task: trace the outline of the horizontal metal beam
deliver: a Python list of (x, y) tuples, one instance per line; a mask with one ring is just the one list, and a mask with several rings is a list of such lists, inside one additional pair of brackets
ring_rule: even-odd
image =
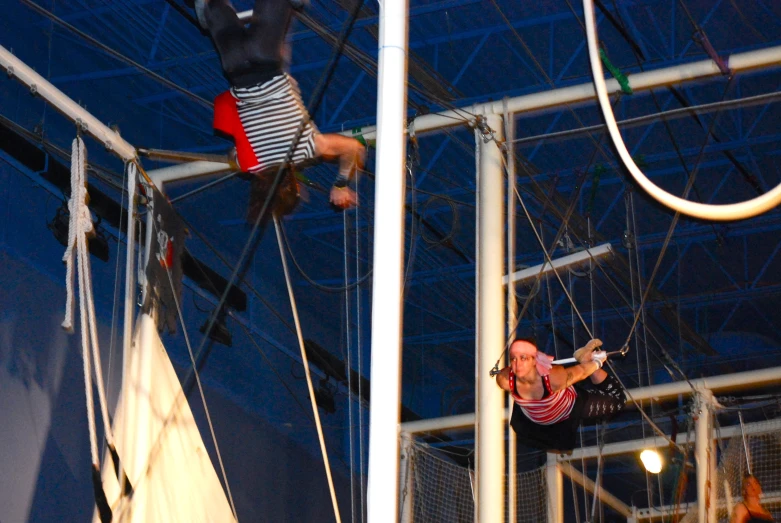
[[(414, 119), (414, 129), (417, 134), (465, 124), (465, 113), (478, 115), (528, 112), (560, 106), (578, 104), (595, 98), (593, 83), (589, 82), (580, 85), (550, 90), (500, 101), (476, 104), (458, 109), (420, 116)], [(630, 85), (635, 93), (660, 87), (713, 77), (721, 77), (721, 72), (717, 64), (711, 60), (704, 60), (696, 62), (629, 75)], [(760, 68), (779, 67), (781, 63), (781, 45), (760, 50), (734, 54), (729, 59), (729, 66), (734, 74)], [(367, 140), (376, 139), (376, 126), (362, 127), (360, 134)], [(621, 93), (621, 86), (614, 78), (606, 81), (608, 93)], [(341, 133), (347, 136), (352, 136), (354, 132), (351, 130)]]
[[(685, 381), (675, 382), (628, 390), (628, 404), (653, 400), (658, 401), (676, 398), (680, 395), (688, 395), (699, 389), (708, 389), (715, 393), (745, 390), (764, 386), (781, 384), (781, 366), (757, 370)], [(432, 433), (450, 430), (468, 429), (473, 428), (475, 420), (474, 412), (460, 415), (422, 420), (401, 424), (401, 431), (411, 433)], [(505, 409), (505, 419), (509, 418), (510, 411)]]
[[(663, 448), (669, 446), (669, 440), (657, 436), (622, 442), (604, 444), (601, 449), (596, 446), (575, 449), (571, 455), (559, 457), (563, 461), (569, 461), (602, 457), (629, 454), (652, 448)], [(740, 425), (721, 427), (715, 434), (716, 439), (726, 439), (734, 437), (739, 437), (744, 433), (748, 435), (763, 434), (781, 430), (781, 420), (774, 420), (744, 424), (742, 433)], [(681, 445), (692, 443), (692, 437), (687, 433), (679, 433), (676, 438), (676, 444)]]
[[(746, 97), (730, 100), (684, 107), (617, 121), (617, 125), (621, 128), (630, 128), (649, 123), (653, 123), (659, 120), (669, 121), (675, 119), (694, 116), (711, 112), (733, 109), (774, 102), (781, 98), (781, 92), (772, 92), (759, 95)], [(562, 131), (553, 132), (516, 139), (512, 143), (517, 145), (545, 140), (560, 140), (578, 137), (584, 134), (588, 134), (605, 130), (607, 126), (603, 124), (599, 124)]]

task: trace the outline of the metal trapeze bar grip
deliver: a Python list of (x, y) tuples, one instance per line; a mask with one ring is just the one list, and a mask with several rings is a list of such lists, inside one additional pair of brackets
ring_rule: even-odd
[[(555, 360), (551, 363), (554, 365), (565, 365), (575, 363), (578, 361), (573, 357), (569, 358)], [(626, 353), (620, 351), (607, 352), (607, 357), (622, 356)]]
[[(554, 365), (565, 365), (570, 364), (577, 363), (577, 361), (574, 357), (556, 360), (550, 362)], [(618, 351), (608, 352), (607, 357), (625, 356), (626, 352), (620, 350)], [(494, 377), (500, 373), (500, 368), (499, 370), (498, 364), (493, 367), (489, 373), (490, 377)]]

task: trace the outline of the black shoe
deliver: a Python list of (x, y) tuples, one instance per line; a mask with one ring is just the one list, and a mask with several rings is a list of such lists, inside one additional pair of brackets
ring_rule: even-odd
[(310, 2), (309, 0), (289, 0), (291, 5), (294, 10), (299, 11), (300, 11), (309, 6)]
[(208, 24), (206, 20), (205, 9), (206, 11), (206, 0), (185, 0), (186, 3), (195, 9), (197, 18), (200, 24), (203, 29), (208, 29)]

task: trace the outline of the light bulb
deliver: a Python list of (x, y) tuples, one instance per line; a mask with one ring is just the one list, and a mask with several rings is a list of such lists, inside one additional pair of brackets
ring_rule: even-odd
[(646, 449), (641, 452), (640, 458), (645, 467), (647, 471), (651, 473), (656, 474), (660, 473), (662, 468), (662, 459), (660, 455), (656, 450)]

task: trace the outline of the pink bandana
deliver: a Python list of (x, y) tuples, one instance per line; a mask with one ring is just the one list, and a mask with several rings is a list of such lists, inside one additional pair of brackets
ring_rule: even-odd
[(513, 348), (521, 354), (525, 354), (536, 358), (536, 369), (541, 376), (546, 376), (550, 374), (554, 357), (546, 354), (540, 351), (531, 343), (525, 340), (518, 340), (511, 345), (511, 349)]

